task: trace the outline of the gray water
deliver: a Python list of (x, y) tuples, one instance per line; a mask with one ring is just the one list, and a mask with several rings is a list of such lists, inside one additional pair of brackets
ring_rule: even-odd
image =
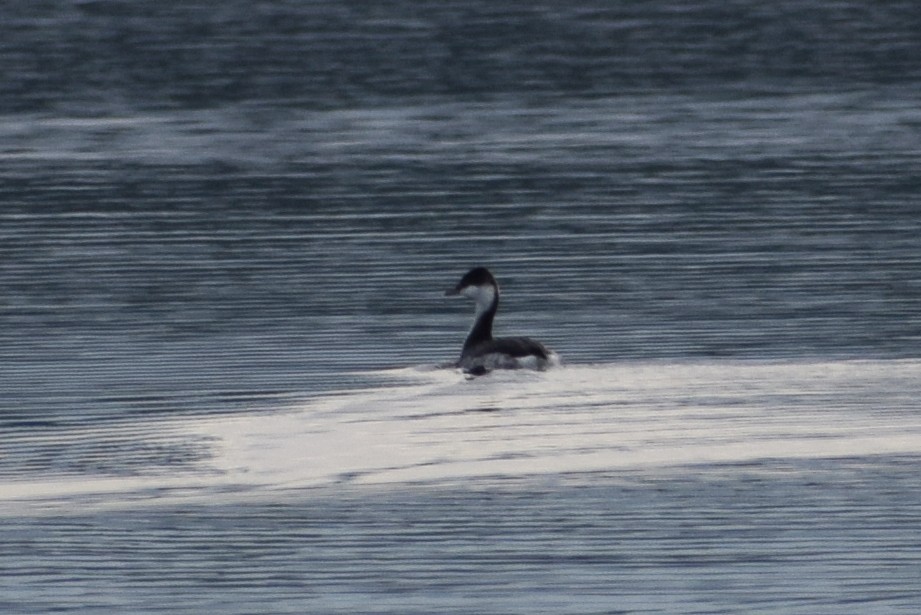
[[(2, 9), (0, 54), (0, 611), (7, 613), (537, 613), (914, 613), (921, 602), (921, 415), (921, 200), (921, 12), (912, 3), (806, 2), (699, 2), (529, 4), (504, 2), (222, 3), (44, 2)], [(498, 373), (476, 379), (436, 366), (456, 358), (473, 309), (442, 294), (473, 265), (489, 265), (503, 287), (498, 333), (532, 335), (560, 353), (565, 367), (543, 373)]]

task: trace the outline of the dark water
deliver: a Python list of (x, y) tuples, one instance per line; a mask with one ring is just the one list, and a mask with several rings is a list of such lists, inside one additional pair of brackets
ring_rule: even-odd
[[(921, 499), (914, 471), (921, 449), (917, 382), (921, 381), (921, 10), (913, 2), (700, 2), (677, 3), (317, 2), (139, 3), (108, 1), (19, 3), (0, 13), (0, 475), (3, 612), (686, 612), (909, 613), (919, 602)], [(457, 373), (424, 369), (455, 357), (471, 313), (441, 293), (475, 263), (491, 266), (505, 291), (497, 328), (542, 339), (571, 365), (559, 375), (514, 375), (468, 384)]]
[[(2, 531), (5, 547), (25, 553), (5, 575), (5, 601), (15, 607), (29, 599), (32, 610), (167, 612), (319, 612), (330, 613), (533, 612), (582, 613), (739, 612), (831, 613), (845, 611), (908, 613), (917, 607), (917, 541), (906, 543), (900, 537), (917, 530), (918, 508), (909, 508), (896, 492), (876, 486), (882, 481), (899, 489), (918, 489), (913, 461), (884, 472), (838, 463), (799, 468), (779, 464), (754, 473), (751, 468), (693, 474), (684, 480), (594, 477), (595, 486), (576, 486), (563, 481), (506, 484), (489, 488), (391, 490), (357, 494), (347, 489), (303, 504), (283, 500), (260, 506), (185, 506), (173, 509), (37, 520), (25, 530), (13, 522)], [(796, 473), (806, 468), (808, 480)]]

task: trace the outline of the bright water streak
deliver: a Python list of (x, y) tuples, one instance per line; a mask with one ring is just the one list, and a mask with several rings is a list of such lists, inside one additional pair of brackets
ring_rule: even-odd
[[(123, 477), (46, 481), (26, 469), (3, 485), (10, 509), (56, 509), (78, 496), (84, 506), (119, 507), (118, 499), (106, 494), (139, 491), (129, 499), (135, 503), (145, 489), (160, 503), (191, 498), (188, 489), (201, 489), (204, 500), (264, 497), (267, 491), (349, 484), (416, 483), (440, 484), (483, 478), (594, 472), (678, 471), (699, 464), (748, 464), (770, 459), (847, 458), (918, 453), (921, 446), (921, 418), (907, 402), (921, 394), (921, 363), (907, 361), (819, 363), (705, 362), (573, 366), (543, 373), (508, 372), (467, 380), (454, 370), (406, 369), (379, 373), (386, 386), (354, 390), (297, 404), (283, 411), (177, 421), (133, 422), (88, 432), (84, 463), (91, 465), (93, 453), (111, 460), (117, 442), (131, 454), (121, 457)], [(1, 446), (6, 457), (28, 457), (27, 451), (68, 444), (57, 431), (9, 438)], [(154, 472), (157, 451), (163, 458), (161, 472)], [(79, 442), (80, 432), (71, 432), (70, 439)]]
[[(916, 603), (921, 483), (914, 469), (921, 444), (921, 419), (905, 401), (921, 395), (921, 364), (916, 361), (859, 361), (801, 364), (728, 361), (575, 366), (544, 373), (513, 372), (466, 380), (454, 370), (397, 370), (379, 374), (383, 385), (316, 399), (274, 413), (114, 427), (111, 436), (132, 450), (198, 450), (186, 465), (151, 475), (47, 481), (25, 474), (3, 483), (4, 544), (18, 548), (38, 538), (39, 550), (4, 575), (3, 595), (12, 613), (45, 604), (91, 614), (115, 606), (138, 612), (280, 612), (293, 606), (314, 612), (347, 613), (363, 602), (376, 612), (419, 613), (457, 609), (481, 612), (609, 612), (612, 605), (625, 612), (714, 612), (743, 604), (791, 613), (841, 612), (858, 604), (875, 612), (903, 612)], [(4, 456), (43, 443), (34, 435), (3, 443)], [(54, 592), (19, 583), (39, 575)], [(96, 569), (103, 552), (110, 563)]]

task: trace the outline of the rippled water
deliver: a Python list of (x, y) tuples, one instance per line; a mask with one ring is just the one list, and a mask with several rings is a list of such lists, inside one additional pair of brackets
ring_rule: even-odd
[[(410, 612), (452, 611), (505, 612), (715, 612), (749, 608), (808, 613), (864, 608), (877, 612), (909, 612), (917, 603), (919, 492), (917, 452), (921, 423), (913, 404), (921, 390), (921, 363), (914, 361), (856, 361), (833, 363), (781, 362), (640, 363), (571, 367), (543, 374), (507, 373), (466, 381), (452, 371), (407, 369), (379, 373), (380, 385), (290, 406), (285, 412), (200, 417), (69, 434), (81, 443), (67, 457), (140, 468), (128, 474), (89, 472), (5, 483), (3, 540), (7, 550), (4, 595), (11, 609), (101, 611), (112, 607), (149, 612), (231, 611)], [(165, 459), (144, 452), (207, 449), (209, 456)], [(61, 443), (54, 432), (18, 444), (30, 450)]]
[[(921, 601), (921, 500), (919, 496), (921, 289), (919, 14), (912, 4), (703, 2), (581, 3), (564, 8), (496, 2), (396, 3), (376, 7), (327, 3), (197, 3), (49, 2), (18, 9), (2, 20), (0, 118), (0, 607), (4, 613), (200, 612), (819, 613), (913, 613)], [(546, 373), (500, 373), (474, 379), (436, 365), (456, 358), (473, 309), (442, 294), (477, 263), (490, 266), (503, 286), (499, 332), (531, 335), (561, 353), (566, 366)]]

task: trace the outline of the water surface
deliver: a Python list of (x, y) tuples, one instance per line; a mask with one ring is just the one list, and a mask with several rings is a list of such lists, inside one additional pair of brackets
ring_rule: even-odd
[[(2, 22), (0, 130), (0, 611), (13, 613), (386, 612), (631, 613), (910, 613), (921, 600), (921, 499), (918, 495), (921, 267), (919, 201), (920, 15), (910, 2), (869, 8), (858, 2), (699, 2), (519, 6), (503, 2), (391, 3), (385, 7), (326, 3), (196, 3), (50, 2), (12, 11)], [(474, 264), (490, 266), (504, 289), (497, 331), (534, 336), (561, 353), (566, 366), (546, 373), (503, 373), (475, 379), (435, 366), (457, 357), (473, 308), (441, 294)]]

